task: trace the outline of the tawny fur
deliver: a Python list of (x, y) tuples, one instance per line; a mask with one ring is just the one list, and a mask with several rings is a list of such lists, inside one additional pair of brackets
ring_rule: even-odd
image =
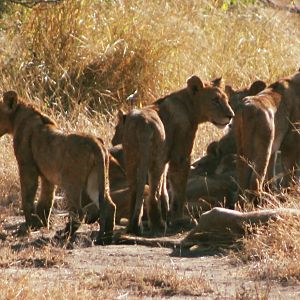
[(235, 131), (239, 158), (237, 166), (237, 173), (238, 183), (242, 193), (246, 193), (246, 196), (252, 200), (255, 205), (259, 203), (263, 190), (263, 186), (268, 174), (273, 174), (276, 151), (281, 150), (282, 167), (286, 175), (285, 184), (288, 185), (292, 178), (294, 173), (299, 166), (300, 150), (300, 137), (299, 133), (295, 128), (299, 122), (300, 118), (300, 71), (290, 77), (279, 80), (268, 87), (257, 95), (244, 98), (239, 108), (236, 113), (235, 122)]
[(140, 230), (140, 224), (143, 201), (143, 192), (147, 176), (149, 180), (150, 193), (146, 203), (150, 228), (155, 232), (165, 230), (164, 210), (169, 207), (166, 200), (166, 168), (168, 163), (168, 176), (171, 192), (171, 220), (182, 219), (185, 200), (185, 193), (190, 164), (190, 157), (198, 124), (209, 121), (222, 128), (229, 123), (234, 114), (228, 103), (228, 99), (220, 87), (222, 81), (218, 79), (210, 83), (203, 83), (196, 75), (187, 80), (187, 87), (158, 100), (149, 106), (138, 110), (133, 110), (126, 115), (120, 114), (113, 142), (122, 141), (125, 159), (125, 167), (129, 184), (131, 209), (130, 220), (128, 231), (138, 234)]
[[(70, 221), (65, 228), (65, 234), (72, 235), (79, 226), (83, 216), (81, 204), (82, 193), (86, 194), (100, 209), (100, 227), (99, 236), (112, 232), (114, 228), (115, 206), (111, 200), (109, 194), (108, 169), (108, 153), (101, 141), (93, 137), (82, 134), (65, 134), (58, 130), (56, 123), (32, 106), (19, 100), (17, 94), (13, 91), (4, 93), (3, 100), (0, 104), (0, 137), (5, 134), (12, 134), (14, 151), (18, 163), (22, 198), (22, 204), (27, 225), (37, 227), (42, 225), (47, 226), (49, 221), (49, 217), (53, 203), (55, 186), (59, 186), (64, 190), (67, 200), (67, 205), (70, 212)], [(38, 185), (38, 178), (41, 182), (41, 193), (40, 198), (35, 209), (34, 201)]]
[[(189, 178), (187, 184), (187, 188), (186, 195), (189, 201), (189, 205), (197, 206), (197, 204), (202, 211), (210, 207), (224, 205), (229, 208), (234, 208), (234, 205), (236, 198), (237, 187), (236, 182), (236, 156), (237, 150), (234, 130), (235, 126), (234, 118), (227, 132), (219, 141), (215, 141), (209, 144), (206, 155), (200, 159), (193, 163), (189, 174)], [(236, 111), (244, 97), (254, 95), (260, 92), (266, 87), (266, 83), (262, 81), (255, 81), (248, 87), (241, 89), (233, 89), (230, 85), (226, 85), (225, 90), (229, 98), (229, 103), (235, 112)]]

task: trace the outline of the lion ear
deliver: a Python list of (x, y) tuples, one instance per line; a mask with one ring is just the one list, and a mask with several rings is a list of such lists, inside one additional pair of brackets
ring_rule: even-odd
[(258, 80), (254, 82), (253, 82), (251, 86), (250, 87), (250, 91), (249, 89), (250, 95), (255, 95), (262, 91), (263, 90), (267, 87), (267, 85), (264, 81)]
[(117, 115), (117, 119), (118, 123), (124, 123), (126, 118), (126, 113), (121, 109), (119, 109)]
[(15, 111), (16, 108), (18, 103), (18, 96), (16, 92), (14, 91), (8, 91), (3, 94), (3, 101), (6, 105), (9, 110), (11, 111)]
[(218, 77), (220, 78), (217, 78), (213, 80), (212, 81), (213, 86), (220, 88), (224, 88), (224, 82), (222, 77)]
[(231, 85), (226, 85), (225, 88), (225, 92), (228, 96), (231, 95), (234, 91)]
[(200, 90), (204, 88), (204, 84), (200, 79), (198, 76), (194, 75), (187, 79), (187, 86), (190, 93), (195, 94), (200, 91)]

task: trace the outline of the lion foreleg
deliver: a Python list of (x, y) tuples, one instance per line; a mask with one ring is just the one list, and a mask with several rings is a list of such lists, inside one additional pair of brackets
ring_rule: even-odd
[(22, 207), (24, 212), (26, 224), (29, 227), (34, 226), (33, 216), (35, 212), (34, 207), (34, 201), (36, 193), (38, 186), (38, 174), (36, 170), (32, 168), (27, 168), (29, 169), (20, 169), (20, 179), (21, 189), (22, 203)]
[(270, 157), (268, 167), (267, 166), (266, 181), (265, 188), (269, 191), (271, 191), (277, 189), (277, 181), (276, 177), (277, 173), (276, 170), (276, 166), (278, 158), (278, 154), (277, 151), (273, 153), (272, 153)]
[(176, 162), (170, 161), (169, 166), (169, 172), (168, 172), (171, 190), (171, 215), (172, 221), (178, 220), (183, 218), (184, 206), (186, 202), (186, 197), (185, 199), (187, 181), (190, 165), (190, 159), (184, 159), (184, 158), (180, 160), (180, 163)]

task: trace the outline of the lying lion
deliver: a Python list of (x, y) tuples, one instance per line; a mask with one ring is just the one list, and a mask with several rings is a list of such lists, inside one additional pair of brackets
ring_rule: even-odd
[[(64, 191), (67, 199), (67, 206), (70, 213), (68, 222), (63, 232), (64, 237), (71, 235), (77, 230), (84, 216), (81, 205), (81, 196), (84, 191), (100, 210), (99, 217), (100, 229), (96, 242), (102, 242), (104, 238), (111, 235), (114, 228), (115, 216), (115, 206), (109, 195), (108, 172), (108, 153), (100, 140), (83, 134), (65, 134), (59, 131), (54, 121), (40, 112), (34, 107), (19, 100), (16, 92), (9, 91), (4, 93), (3, 100), (0, 104), (0, 137), (6, 134), (12, 134), (15, 155), (18, 163), (21, 187), (22, 203), (27, 227), (34, 227), (47, 226), (53, 203), (55, 186), (59, 185)], [(35, 210), (34, 203), (39, 178), (41, 182), (41, 192), (40, 197)]]
[(300, 119), (300, 71), (290, 77), (279, 80), (272, 84), (257, 95), (244, 98), (236, 113), (235, 122), (235, 133), (237, 144), (239, 158), (237, 166), (237, 173), (238, 183), (241, 189), (241, 195), (243, 193), (257, 205), (263, 192), (263, 187), (266, 178), (269, 179), (267, 174), (273, 174), (276, 152), (281, 149), (281, 155), (282, 167), (285, 174), (285, 186), (292, 180), (295, 171), (299, 168), (300, 150), (300, 135), (296, 127)]
[(226, 95), (221, 89), (221, 78), (209, 83), (203, 83), (197, 76), (193, 76), (187, 80), (187, 87), (158, 100), (148, 107), (133, 110), (126, 115), (120, 112), (113, 143), (117, 144), (120, 139), (123, 145), (126, 172), (129, 185), (131, 211), (128, 232), (136, 234), (141, 233), (141, 218), (143, 203), (143, 193), (148, 174), (150, 192), (146, 202), (149, 224), (153, 232), (163, 232), (165, 228), (164, 211), (168, 209), (166, 183), (166, 168), (169, 164), (168, 176), (171, 192), (171, 220), (175, 221), (182, 218), (185, 201), (186, 184), (190, 166), (190, 157), (198, 124), (209, 121), (223, 129), (231, 120), (234, 114), (228, 103)]

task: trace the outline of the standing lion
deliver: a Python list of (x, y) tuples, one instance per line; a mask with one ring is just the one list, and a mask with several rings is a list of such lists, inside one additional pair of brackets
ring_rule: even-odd
[(166, 174), (168, 165), (168, 176), (171, 192), (171, 221), (176, 222), (182, 218), (185, 201), (186, 184), (190, 166), (190, 157), (198, 124), (208, 121), (223, 129), (231, 120), (234, 114), (228, 103), (227, 95), (221, 90), (221, 78), (207, 83), (202, 82), (197, 76), (193, 76), (187, 80), (187, 87), (158, 100), (151, 105), (141, 109), (134, 109), (126, 115), (119, 112), (119, 119), (113, 141), (115, 145), (120, 139), (123, 145), (126, 171), (130, 192), (130, 216), (128, 232), (140, 235), (141, 229), (141, 219), (143, 203), (143, 191), (148, 176), (150, 191), (146, 201), (146, 205), (150, 227), (153, 232), (163, 232), (165, 228), (164, 214), (168, 209), (168, 201), (166, 185)]
[[(34, 227), (47, 226), (54, 199), (55, 186), (59, 185), (64, 191), (66, 196), (68, 209), (70, 213), (69, 220), (63, 233), (65, 237), (73, 234), (78, 228), (84, 216), (81, 205), (81, 196), (84, 191), (100, 210), (99, 217), (100, 229), (96, 242), (102, 242), (106, 237), (110, 238), (114, 229), (115, 215), (115, 206), (109, 195), (108, 172), (108, 153), (103, 144), (98, 139), (81, 134), (65, 134), (59, 131), (55, 123), (32, 106), (19, 100), (16, 92), (10, 91), (4, 93), (3, 100), (0, 104), (0, 137), (6, 134), (12, 134), (15, 155), (18, 163), (21, 187), (22, 203), (27, 227)], [(41, 192), (40, 197), (35, 210), (34, 203), (39, 177), (41, 182)]]
[(289, 77), (281, 79), (269, 86), (257, 95), (244, 98), (236, 113), (235, 122), (235, 131), (239, 158), (237, 166), (237, 173), (238, 183), (241, 190), (241, 194), (244, 194), (253, 201), (256, 206), (259, 203), (266, 177), (269, 180), (273, 173), (276, 153), (280, 149), (281, 155), (282, 167), (285, 173), (284, 184), (288, 185), (299, 167), (300, 157), (300, 134), (296, 127), (299, 126), (300, 116), (300, 71)]

